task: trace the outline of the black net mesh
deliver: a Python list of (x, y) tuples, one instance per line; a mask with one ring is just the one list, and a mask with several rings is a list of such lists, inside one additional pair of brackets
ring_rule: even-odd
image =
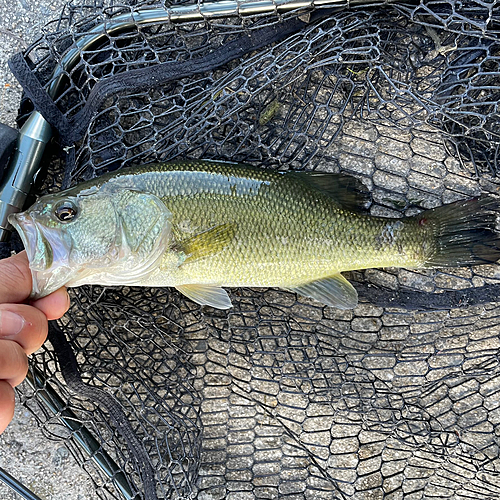
[[(65, 440), (94, 481), (99, 498), (122, 498), (124, 476), (129, 499), (137, 493), (147, 498), (308, 499), (494, 499), (500, 495), (499, 425), (500, 419), (500, 303), (500, 266), (438, 270), (383, 269), (349, 273), (362, 298), (354, 311), (340, 311), (277, 289), (231, 289), (233, 309), (223, 312), (197, 306), (171, 289), (81, 287), (72, 291), (72, 309), (58, 324), (73, 351), (82, 380), (72, 374), (62, 337), (53, 334), (52, 342), (34, 355), (32, 367), (36, 389), (24, 386), (22, 397), (49, 437)], [(72, 4), (27, 52), (33, 72), (47, 89), (54, 69), (77, 40), (102, 24), (100, 44), (79, 52), (55, 103), (68, 119), (80, 115), (97, 81), (135, 69), (205, 56), (243, 35), (300, 16), (306, 25), (293, 35), (206, 72), (147, 89), (109, 94), (93, 113), (84, 134), (63, 160), (53, 156), (44, 190), (58, 189), (122, 166), (186, 157), (239, 161), (282, 169), (312, 169), (347, 172), (362, 180), (373, 194), (372, 215), (398, 216), (499, 189), (500, 15), (494, 1), (449, 1), (354, 7), (332, 12), (303, 8), (293, 12), (140, 23), (116, 33), (111, 22), (117, 16), (153, 7), (152, 2)], [(21, 122), (32, 108), (29, 100), (21, 105)], [(98, 445), (89, 448), (83, 429), (94, 436)]]

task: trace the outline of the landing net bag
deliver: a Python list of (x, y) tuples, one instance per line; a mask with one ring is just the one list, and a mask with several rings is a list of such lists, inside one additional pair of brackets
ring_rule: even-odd
[[(440, 270), (379, 269), (347, 273), (360, 295), (360, 305), (352, 311), (341, 311), (278, 289), (230, 289), (233, 308), (226, 312), (198, 306), (172, 289), (81, 287), (70, 291), (72, 306), (67, 315), (51, 328), (50, 341), (32, 357), (31, 384), (21, 388), (22, 403), (32, 410), (46, 436), (63, 441), (93, 479), (98, 498), (190, 499), (491, 499), (500, 496), (499, 424), (500, 420), (500, 269), (498, 265)], [(188, 2), (164, 4), (106, 1), (70, 4), (57, 21), (47, 25), (40, 39), (11, 65), (27, 92), (18, 117), (21, 124), (36, 106), (53, 126), (56, 140), (42, 192), (54, 191), (124, 166), (183, 158), (206, 158), (240, 162), (282, 170), (312, 170), (349, 173), (362, 181), (372, 194), (371, 214), (394, 217), (499, 190), (500, 12), (494, 1), (436, 1), (315, 6), (304, 2), (292, 9), (280, 3), (220, 2), (218, 11)], [(63, 83), (54, 101), (45, 96), (66, 53), (74, 50), (74, 67), (57, 74)], [(168, 18), (143, 20), (141, 12), (153, 8), (170, 9)], [(97, 31), (103, 35), (89, 49), (78, 48), (78, 39)], [(130, 18), (128, 27), (116, 31), (114, 22), (120, 15)]]

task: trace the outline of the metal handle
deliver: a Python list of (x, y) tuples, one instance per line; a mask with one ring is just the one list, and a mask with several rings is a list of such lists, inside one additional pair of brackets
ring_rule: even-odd
[(10, 236), (11, 227), (7, 220), (9, 214), (21, 211), (30, 192), (40, 168), (40, 162), (47, 143), (50, 139), (52, 134), (51, 127), (43, 117), (37, 112), (33, 112), (21, 129), (18, 137), (16, 146), (8, 167), (0, 185), (0, 241), (6, 241)]

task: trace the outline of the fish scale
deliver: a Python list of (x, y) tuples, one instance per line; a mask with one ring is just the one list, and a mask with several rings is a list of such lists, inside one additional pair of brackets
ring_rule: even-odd
[[(488, 263), (496, 261), (500, 254), (498, 235), (495, 231), (497, 200), (490, 197), (460, 202), (424, 212), (413, 217), (391, 219), (370, 216), (362, 206), (367, 196), (359, 181), (341, 174), (272, 171), (244, 165), (211, 161), (182, 161), (128, 168), (108, 174), (57, 194), (45, 196), (24, 213), (12, 217), (12, 223), (22, 236), (33, 264), (35, 296), (41, 296), (61, 285), (76, 286), (87, 283), (110, 285), (174, 286), (200, 304), (226, 308), (232, 304), (222, 287), (271, 286), (286, 288), (342, 309), (357, 305), (357, 291), (339, 274), (344, 271), (374, 267), (430, 267)], [(61, 206), (75, 214), (72, 220), (58, 221), (57, 214)], [(60, 262), (49, 260), (48, 254), (59, 255)]]
[[(195, 192), (187, 174), (174, 189), (178, 196), (160, 196), (170, 188), (168, 172), (158, 183), (155, 191), (173, 214), (172, 222), (174, 227), (187, 218), (193, 227), (193, 233), (187, 233), (186, 237), (229, 221), (237, 225), (237, 233), (233, 241), (214, 255), (186, 265), (179, 269), (182, 279), (187, 279), (194, 283), (220, 283), (225, 286), (293, 286), (348, 270), (353, 260), (357, 266), (396, 265), (401, 255), (388, 255), (389, 245), (374, 249), (373, 242), (388, 220), (362, 217), (344, 210), (331, 198), (310, 188), (291, 176), (233, 165), (225, 165), (222, 173), (220, 163), (202, 165), (206, 172), (212, 167), (217, 172), (216, 182), (201, 187)], [(270, 182), (254, 193), (223, 195), (234, 177), (238, 183), (241, 176), (250, 174), (261, 183)], [(196, 164), (181, 164), (176, 167), (184, 169), (195, 167)], [(347, 227), (354, 227), (352, 240), (346, 231)], [(415, 264), (404, 254), (406, 265)], [(403, 245), (410, 243), (409, 238)]]

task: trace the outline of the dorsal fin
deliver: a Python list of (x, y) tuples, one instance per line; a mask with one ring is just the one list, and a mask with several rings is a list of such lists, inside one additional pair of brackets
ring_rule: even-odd
[(353, 211), (366, 211), (371, 200), (371, 196), (366, 186), (356, 178), (349, 175), (338, 173), (312, 172), (290, 172), (290, 175), (295, 176), (310, 187), (328, 195), (344, 208)]

